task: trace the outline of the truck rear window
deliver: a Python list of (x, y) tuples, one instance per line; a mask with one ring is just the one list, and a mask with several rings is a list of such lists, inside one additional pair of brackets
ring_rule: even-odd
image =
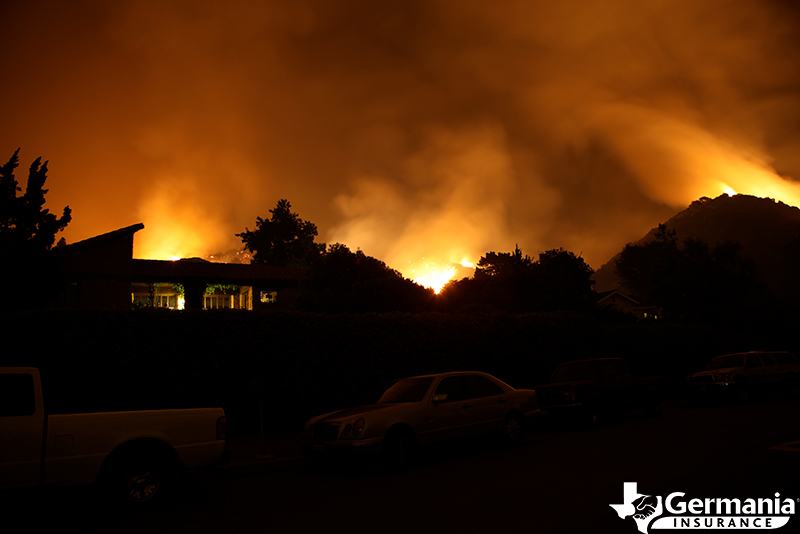
[(33, 376), (29, 374), (0, 374), (0, 417), (27, 416), (35, 414), (35, 398)]

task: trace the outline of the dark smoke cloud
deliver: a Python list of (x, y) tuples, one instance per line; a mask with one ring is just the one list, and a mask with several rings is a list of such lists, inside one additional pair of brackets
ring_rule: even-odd
[(24, 164), (40, 155), (50, 160), (49, 205), (54, 211), (69, 203), (75, 215), (65, 235), (70, 242), (137, 222), (146, 223), (136, 240), (138, 256), (200, 255), (241, 245), (234, 234), (264, 217), (280, 198), (288, 198), (299, 215), (318, 224), (322, 241), (347, 243), (411, 275), (429, 263), (474, 262), (488, 250), (511, 251), (517, 243), (528, 254), (560, 246), (581, 254), (596, 269), (622, 247), (697, 198), (732, 190), (800, 204), (798, 133), (798, 18), (791, 2), (734, 0), (596, 0), (471, 2), (467, 1), (148, 1), (8, 2), (0, 10), (5, 27), (0, 38), (5, 77), (1, 88), (4, 116), (0, 147), (9, 156), (20, 145)]

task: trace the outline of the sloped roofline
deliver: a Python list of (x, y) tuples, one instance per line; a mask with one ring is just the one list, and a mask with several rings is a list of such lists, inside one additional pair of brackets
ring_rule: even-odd
[(627, 294), (617, 289), (614, 289), (603, 292), (597, 294), (597, 302), (599, 303), (605, 300), (614, 294), (618, 294), (628, 300), (635, 304), (641, 304), (638, 300)]
[(144, 228), (144, 223), (139, 223), (119, 229), (103, 234), (70, 244), (54, 247), (52, 250), (58, 253), (66, 253), (94, 246), (102, 242), (114, 240), (124, 237), (132, 237), (134, 233)]

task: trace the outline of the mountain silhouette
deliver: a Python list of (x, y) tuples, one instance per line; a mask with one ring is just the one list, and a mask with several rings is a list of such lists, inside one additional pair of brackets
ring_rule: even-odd
[[(739, 194), (734, 196), (722, 195), (714, 199), (703, 197), (664, 223), (669, 230), (675, 230), (679, 244), (687, 238), (699, 239), (713, 246), (726, 241), (738, 242), (742, 247), (742, 255), (755, 263), (758, 278), (767, 285), (767, 289), (772, 293), (790, 300), (800, 302), (800, 243), (800, 209), (772, 199)], [(614, 271), (616, 262), (622, 251), (595, 272), (596, 290), (600, 292), (615, 289), (626, 290), (620, 284)], [(654, 239), (657, 228), (652, 228), (636, 245), (646, 244)]]

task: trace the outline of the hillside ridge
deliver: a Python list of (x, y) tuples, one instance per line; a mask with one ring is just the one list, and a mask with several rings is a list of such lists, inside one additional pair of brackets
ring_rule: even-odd
[[(758, 277), (766, 283), (770, 291), (776, 294), (800, 300), (800, 283), (796, 279), (796, 267), (800, 266), (800, 209), (772, 199), (740, 194), (731, 196), (725, 194), (713, 199), (704, 197), (693, 202), (686, 208), (672, 217), (664, 223), (669, 230), (674, 230), (679, 243), (689, 238), (702, 240), (713, 246), (726, 241), (740, 242), (745, 257), (751, 259), (756, 265)], [(595, 272), (596, 290), (600, 292), (612, 289), (622, 289), (614, 272), (615, 264), (622, 250)], [(655, 238), (656, 226), (634, 244), (639, 245), (646, 244)]]

